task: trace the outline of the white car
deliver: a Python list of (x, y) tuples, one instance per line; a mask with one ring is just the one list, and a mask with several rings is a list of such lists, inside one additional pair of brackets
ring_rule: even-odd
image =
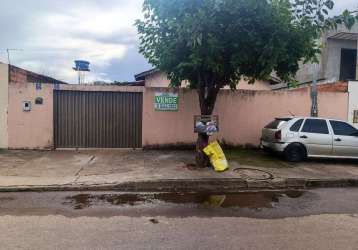
[(288, 161), (297, 162), (302, 161), (308, 157), (339, 158), (347, 158), (358, 159), (358, 130), (352, 125), (344, 121), (333, 119), (306, 117), (292, 117), (290, 118), (277, 118), (266, 126), (262, 131), (261, 147), (272, 151), (282, 153)]

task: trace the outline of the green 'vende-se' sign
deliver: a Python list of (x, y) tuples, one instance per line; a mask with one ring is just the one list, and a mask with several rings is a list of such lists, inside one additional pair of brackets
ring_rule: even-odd
[(178, 94), (176, 93), (168, 93), (159, 92), (155, 93), (155, 110), (160, 111), (178, 111)]

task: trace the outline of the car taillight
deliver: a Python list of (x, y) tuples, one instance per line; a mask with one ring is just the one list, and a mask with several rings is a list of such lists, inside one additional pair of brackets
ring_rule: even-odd
[(280, 129), (279, 131), (275, 132), (275, 139), (279, 141), (282, 139), (282, 133)]

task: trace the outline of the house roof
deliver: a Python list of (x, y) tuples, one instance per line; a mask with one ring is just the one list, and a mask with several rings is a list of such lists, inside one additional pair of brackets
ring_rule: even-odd
[(148, 70), (135, 75), (135, 80), (138, 81), (142, 81), (146, 79), (144, 78), (155, 73), (159, 72), (160, 70), (156, 68), (154, 68), (149, 70)]
[(34, 83), (55, 84), (69, 84), (51, 77), (33, 72), (13, 65), (9, 64), (9, 81), (12, 82), (20, 82), (24, 81)]
[(354, 40), (358, 40), (358, 33), (344, 32), (339, 32), (335, 34), (328, 37), (328, 38), (335, 39), (351, 40), (356, 41)]
[(123, 86), (145, 86), (145, 82), (144, 80), (138, 80), (140, 81), (129, 82), (117, 83), (114, 85)]
[[(151, 75), (160, 71), (159, 69), (155, 68), (148, 70), (135, 75), (135, 80), (138, 81), (145, 81), (145, 79), (146, 77)], [(278, 84), (282, 82), (282, 81), (279, 77), (272, 75), (271, 76), (269, 80), (269, 83), (272, 85)]]

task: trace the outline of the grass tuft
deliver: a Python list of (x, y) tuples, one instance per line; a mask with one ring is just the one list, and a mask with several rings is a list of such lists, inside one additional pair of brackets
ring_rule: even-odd
[(293, 167), (293, 164), (290, 163), (283, 160), (280, 156), (268, 153), (258, 149), (253, 149), (241, 148), (233, 148), (225, 150), (226, 157), (230, 161), (234, 161), (241, 165), (254, 166), (260, 167), (275, 168), (282, 168)]

